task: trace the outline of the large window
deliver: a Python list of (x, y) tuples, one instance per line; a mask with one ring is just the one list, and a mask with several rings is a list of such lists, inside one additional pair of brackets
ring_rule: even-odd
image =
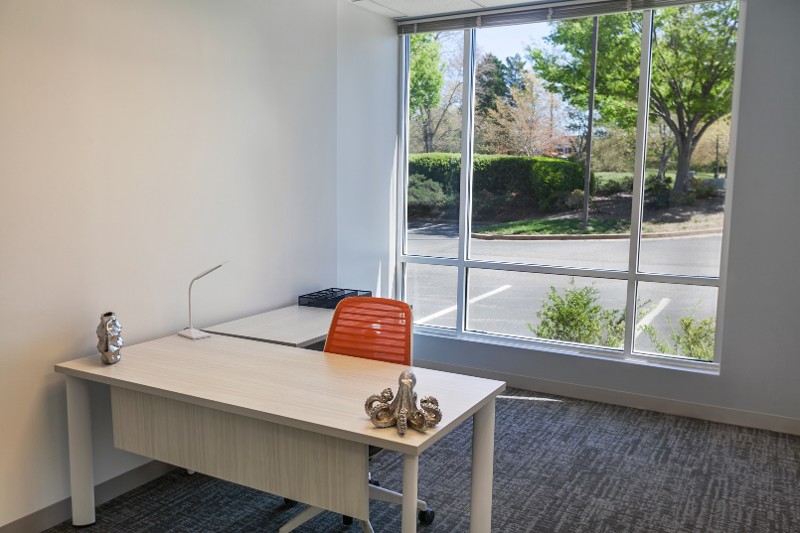
[(407, 35), (406, 40), (406, 124), (402, 132), (408, 148), (401, 214), (400, 263), (402, 296), (414, 306), (416, 326), (449, 335), (517, 341), (555, 350), (701, 366), (716, 361), (717, 324), (736, 43), (738, 32), (738, 0), (722, 0), (640, 11), (610, 13), (556, 20), (551, 9), (545, 22)]

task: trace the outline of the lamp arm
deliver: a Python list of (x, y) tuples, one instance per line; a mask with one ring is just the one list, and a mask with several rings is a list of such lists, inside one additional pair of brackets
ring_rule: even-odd
[(199, 278), (194, 278), (190, 283), (188, 291), (189, 321), (189, 329), (191, 330), (193, 329), (192, 312), (192, 289), (193, 283)]
[(188, 291), (189, 309), (189, 329), (193, 331), (192, 312), (192, 287), (194, 282), (220, 268), (229, 261), (226, 261), (209, 269), (201, 273), (194, 277), (190, 283)]

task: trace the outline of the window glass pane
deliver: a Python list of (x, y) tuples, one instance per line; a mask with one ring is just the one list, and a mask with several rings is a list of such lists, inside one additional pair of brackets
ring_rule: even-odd
[(622, 349), (624, 338), (624, 312), (626, 297), (626, 282), (622, 281), (476, 269), (470, 269), (468, 279), (469, 306), (467, 328), (474, 331), (571, 342)]
[[(473, 234), (470, 258), (539, 264), (625, 270), (628, 265), (631, 200), (641, 34), (641, 14), (623, 14), (597, 18), (598, 44), (596, 58), (597, 83), (593, 102), (590, 98), (595, 18), (590, 18), (477, 30), (474, 169), (472, 206)], [(587, 170), (591, 170), (592, 178), (587, 180)]]
[(719, 276), (726, 184), (738, 13), (738, 1), (727, 1), (663, 9), (655, 12), (651, 75), (650, 119), (645, 185), (644, 215), (639, 270), (644, 272), (712, 276)]
[(456, 309), (457, 277), (458, 272), (456, 267), (418, 264), (406, 264), (406, 301), (411, 305), (415, 324), (451, 328), (455, 329), (457, 320)]
[(638, 284), (637, 300), (638, 304), (634, 351), (682, 357), (707, 361), (713, 361), (716, 320), (717, 289), (713, 287), (705, 287), (643, 282)]
[(408, 146), (407, 231), (406, 254), (457, 258), (461, 147), (463, 64), (464, 32), (459, 31), (410, 35), (410, 92)]

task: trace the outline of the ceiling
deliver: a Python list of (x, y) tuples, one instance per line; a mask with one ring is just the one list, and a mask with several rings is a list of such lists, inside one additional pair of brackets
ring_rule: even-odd
[(438, 15), (473, 11), (491, 8), (500, 8), (521, 5), (521, 1), (497, 0), (351, 0), (353, 4), (382, 15), (393, 19), (416, 18)]

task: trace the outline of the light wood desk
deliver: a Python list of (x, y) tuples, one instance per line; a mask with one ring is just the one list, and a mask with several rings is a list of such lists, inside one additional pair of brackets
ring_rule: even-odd
[(324, 340), (328, 332), (335, 310), (294, 305), (283, 308), (219, 324), (202, 329), (207, 332), (255, 340), (300, 347), (305, 347)]
[(440, 425), (424, 434), (410, 430), (401, 438), (394, 428), (376, 429), (362, 410), (366, 398), (388, 386), (396, 391), (398, 377), (405, 366), (223, 336), (193, 341), (176, 335), (124, 348), (121, 362), (107, 366), (95, 355), (55, 365), (56, 371), (67, 375), (68, 422), (73, 525), (88, 525), (95, 521), (89, 381), (110, 384), (115, 447), (360, 519), (368, 520), (368, 444), (403, 453), (402, 533), (416, 532), (416, 510), (419, 455), (472, 415), (474, 420), (471, 501), (471, 533), (489, 533), (491, 520), (495, 405), (495, 397), (506, 388), (503, 382), (414, 367), (418, 394), (438, 397), (444, 414)]

